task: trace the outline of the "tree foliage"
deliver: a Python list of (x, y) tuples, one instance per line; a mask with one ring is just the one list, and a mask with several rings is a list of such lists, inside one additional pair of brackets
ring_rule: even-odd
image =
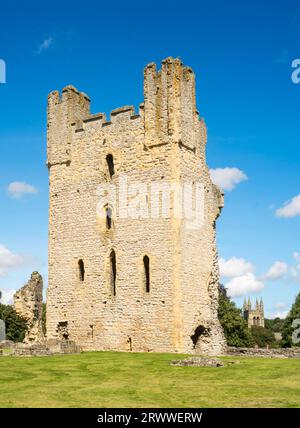
[(242, 316), (242, 311), (236, 307), (234, 302), (231, 301), (227, 295), (226, 290), (223, 285), (220, 285), (219, 290), (219, 301), (218, 316), (221, 324), (223, 328), (224, 334), (228, 345), (238, 347), (250, 347), (254, 345), (254, 342), (250, 330), (249, 330), (246, 322)]
[(265, 317), (265, 328), (266, 328), (274, 332), (275, 333), (282, 333), (282, 331), (284, 323), (285, 320), (277, 317), (273, 319), (266, 319)]
[(0, 304), (0, 318), (5, 321), (6, 329), (6, 336), (7, 340), (11, 340), (17, 342), (21, 342), (24, 340), (25, 334), (27, 328), (26, 321), (18, 315), (12, 306)]
[[(25, 334), (27, 327), (26, 321), (21, 317), (17, 314), (13, 307), (9, 305), (5, 305), (0, 303), (0, 318), (5, 322), (6, 330), (6, 336), (7, 340), (11, 340), (15, 342), (21, 342), (24, 340)], [(0, 292), (0, 300), (1, 298), (1, 290)]]
[(263, 348), (268, 346), (271, 347), (276, 347), (276, 342), (274, 334), (270, 329), (259, 326), (253, 325), (251, 328), (251, 333), (255, 343), (258, 347)]
[[(299, 329), (300, 326), (300, 292), (295, 300), (295, 301), (288, 315), (284, 321), (282, 332), (282, 346), (285, 347), (300, 346), (300, 341), (299, 343), (300, 336), (298, 332), (298, 335), (296, 329)], [(294, 332), (298, 343), (293, 340), (293, 334)], [(293, 323), (294, 323), (298, 325), (293, 325)], [(299, 320), (297, 324), (297, 320)]]

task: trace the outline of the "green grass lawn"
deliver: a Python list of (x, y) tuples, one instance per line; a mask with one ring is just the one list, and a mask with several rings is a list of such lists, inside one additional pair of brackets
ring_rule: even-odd
[(93, 352), (84, 354), (24, 358), (0, 357), (0, 407), (300, 407), (300, 359), (288, 359), (238, 358), (226, 357), (223, 361), (240, 361), (236, 364), (229, 364), (222, 368), (184, 367), (169, 366), (172, 359), (179, 359), (178, 355), (142, 353)]

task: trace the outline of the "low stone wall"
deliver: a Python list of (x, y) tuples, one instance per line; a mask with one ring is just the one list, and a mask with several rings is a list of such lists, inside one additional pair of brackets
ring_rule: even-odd
[(49, 340), (46, 342), (47, 348), (52, 352), (50, 353), (67, 354), (72, 354), (79, 353), (81, 352), (81, 348), (73, 341), (69, 340), (55, 340), (51, 339), (53, 340)]
[(263, 348), (248, 348), (228, 347), (226, 355), (235, 356), (247, 356), (256, 357), (279, 358), (300, 358), (300, 347), (294, 348), (269, 348), (271, 349)]
[[(71, 341), (50, 340), (42, 342), (33, 344), (19, 343), (15, 343), (10, 341), (0, 342), (0, 356), (8, 355), (15, 356), (46, 356), (58, 354), (73, 354), (81, 352), (81, 349), (77, 346), (75, 342)], [(6, 352), (4, 353), (4, 349)]]
[(15, 342), (8, 340), (4, 340), (6, 341), (1, 341), (0, 344), (0, 351), (4, 349), (13, 347), (15, 346)]
[[(0, 356), (12, 355), (13, 356), (43, 356), (59, 354), (74, 354), (82, 352), (80, 348), (75, 342), (67, 340), (63, 341), (55, 339), (33, 344), (17, 343), (10, 341), (4, 341), (0, 342)], [(228, 347), (225, 355), (230, 356), (240, 356), (274, 358), (300, 358), (300, 347), (290, 348), (274, 348), (270, 349), (264, 348), (250, 348)]]
[[(16, 356), (37, 356), (52, 355), (51, 351), (45, 346), (40, 344), (29, 345), (25, 346), (22, 344), (18, 346), (16, 346), (13, 351), (11, 355)], [(19, 346), (22, 345), (24, 346)]]

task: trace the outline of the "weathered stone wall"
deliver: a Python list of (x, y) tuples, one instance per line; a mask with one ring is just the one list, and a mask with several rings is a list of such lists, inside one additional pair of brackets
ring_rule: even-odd
[[(48, 162), (50, 178), (49, 240), (49, 284), (47, 292), (47, 337), (75, 340), (84, 350), (111, 349), (117, 350), (221, 353), (224, 348), (223, 334), (217, 318), (218, 294), (218, 271), (215, 238), (215, 222), (223, 202), (221, 193), (211, 182), (205, 158), (206, 126), (196, 111), (194, 77), (193, 71), (176, 59), (169, 58), (162, 63), (162, 68), (158, 73), (155, 64), (149, 64), (144, 71), (144, 103), (140, 105), (139, 114), (135, 113), (133, 107), (128, 106), (112, 111), (108, 121), (103, 113), (90, 115), (88, 97), (69, 85), (61, 95), (56, 91), (49, 94), (48, 113)], [(113, 214), (111, 229), (107, 229), (105, 219), (95, 215), (99, 197), (95, 191), (100, 183), (114, 183), (119, 191), (122, 176), (130, 184), (137, 182), (145, 184), (145, 197), (152, 183), (177, 183), (186, 181), (199, 182), (204, 185), (205, 206), (204, 225), (198, 229), (188, 229), (184, 219), (162, 218), (135, 219), (126, 217), (116, 206), (111, 206)], [(110, 255), (113, 248), (116, 255), (116, 295), (111, 291)], [(145, 292), (143, 258), (146, 254), (150, 260), (150, 293)], [(106, 158), (109, 154), (113, 155), (115, 174), (110, 178)], [(81, 259), (84, 264), (84, 282), (80, 277), (78, 263)]]
[(33, 272), (29, 281), (18, 291), (13, 296), (15, 311), (26, 321), (28, 328), (25, 337), (25, 342), (31, 342), (40, 341), (44, 339), (43, 327), (42, 326), (43, 302), (43, 280), (41, 275), (37, 272)]
[(228, 347), (227, 351), (227, 355), (236, 356), (247, 356), (251, 357), (255, 356), (258, 357), (281, 358), (300, 358), (300, 348), (294, 347), (296, 348), (269, 348), (271, 349), (263, 348), (248, 348)]
[[(67, 340), (62, 341), (57, 339), (58, 340), (52, 340), (33, 343), (22, 343), (9, 341), (5, 341), (0, 344), (0, 355), (23, 356), (45, 356), (59, 354), (73, 354), (82, 352), (80, 348), (75, 342)], [(5, 349), (5, 355), (3, 352)]]

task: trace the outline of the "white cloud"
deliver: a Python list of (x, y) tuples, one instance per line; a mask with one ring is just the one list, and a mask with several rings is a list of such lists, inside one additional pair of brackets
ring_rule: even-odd
[(284, 204), (282, 207), (277, 209), (275, 213), (277, 217), (291, 218), (300, 215), (300, 195), (298, 195), (286, 202)]
[(13, 269), (22, 266), (25, 262), (25, 258), (17, 254), (12, 253), (9, 249), (7, 249), (4, 245), (0, 244), (0, 277), (4, 277), (9, 271)]
[(37, 54), (41, 54), (42, 53), (48, 49), (49, 49), (52, 44), (53, 46), (54, 38), (52, 37), (48, 37), (40, 44), (36, 52)]
[(1, 301), (1, 303), (5, 305), (9, 305), (13, 303), (13, 295), (15, 294), (16, 290), (10, 289), (8, 290), (0, 290), (2, 294)]
[(227, 260), (223, 258), (219, 258), (220, 275), (223, 277), (231, 278), (245, 275), (245, 274), (254, 272), (254, 266), (251, 262), (247, 262), (246, 259), (233, 257)]
[(28, 194), (35, 194), (38, 192), (36, 187), (33, 186), (24, 182), (17, 182), (17, 181), (9, 184), (8, 189), (8, 191), (11, 197), (16, 198), (21, 198), (23, 195)]
[(300, 263), (300, 254), (298, 252), (294, 252), (293, 255), (294, 260), (295, 260)]
[(292, 277), (296, 282), (300, 282), (300, 264), (297, 265), (291, 268), (291, 273)]
[(293, 259), (294, 259), (296, 263), (295, 265), (291, 267), (290, 271), (292, 278), (295, 282), (300, 282), (300, 255), (298, 252), (294, 252), (293, 255)]
[(284, 303), (278, 302), (280, 303), (275, 304), (275, 309), (282, 309), (286, 307), (287, 305)]
[(221, 189), (229, 191), (233, 190), (236, 186), (238, 184), (248, 179), (247, 175), (244, 172), (237, 168), (225, 167), (227, 168), (222, 168), (210, 169), (211, 178), (214, 184), (218, 185)]
[(263, 280), (274, 280), (282, 278), (287, 272), (288, 271), (288, 267), (286, 263), (280, 261), (276, 261), (262, 277)]
[(229, 282), (225, 284), (225, 288), (227, 289), (229, 297), (237, 297), (244, 296), (250, 293), (254, 293), (260, 291), (264, 288), (264, 283), (258, 280), (252, 272), (251, 272), (244, 275), (233, 278)]
[(286, 318), (286, 315), (287, 317), (289, 311), (280, 311), (270, 314), (270, 318), (272, 319), (276, 318), (280, 318), (282, 319)]

